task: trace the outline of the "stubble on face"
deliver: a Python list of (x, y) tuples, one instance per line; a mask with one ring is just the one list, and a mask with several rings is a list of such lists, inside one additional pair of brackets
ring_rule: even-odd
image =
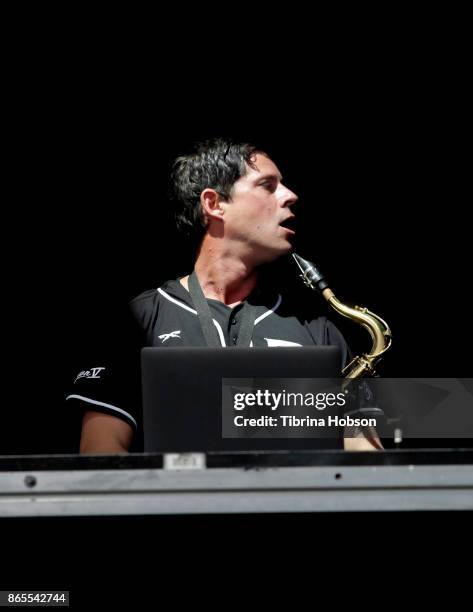
[(227, 205), (227, 235), (238, 241), (249, 250), (253, 250), (255, 256), (263, 261), (270, 261), (288, 252), (293, 248), (290, 239), (292, 234), (280, 226), (280, 222), (292, 214), (287, 204), (296, 202), (297, 197), (282, 184), (282, 176), (274, 162), (264, 154), (260, 153), (254, 156), (247, 168), (247, 173), (234, 184), (230, 201)]

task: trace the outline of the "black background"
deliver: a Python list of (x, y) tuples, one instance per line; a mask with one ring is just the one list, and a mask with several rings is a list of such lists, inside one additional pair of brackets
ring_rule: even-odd
[[(384, 376), (471, 376), (470, 332), (470, 126), (469, 71), (462, 64), (468, 38), (461, 33), (461, 14), (449, 19), (444, 7), (417, 15), (411, 7), (404, 13), (334, 7), (333, 19), (284, 10), (277, 28), (240, 7), (217, 26), (193, 22), (192, 9), (178, 5), (179, 17), (135, 15), (125, 6), (125, 23), (118, 25), (115, 13), (62, 15), (55, 6), (44, 25), (30, 7), (19, 22), (19, 32), (5, 54), (4, 74), (12, 70), (2, 101), (11, 103), (3, 124), (14, 133), (7, 154), (13, 187), (2, 210), (4, 314), (2, 452), (62, 452), (77, 448), (78, 430), (63, 400), (78, 354), (87, 349), (83, 340), (100, 327), (104, 314), (142, 290), (189, 270), (189, 256), (173, 232), (165, 185), (171, 159), (198, 138), (221, 134), (252, 141), (270, 151), (289, 184), (299, 195), (299, 251), (323, 268), (341, 299), (366, 305), (389, 320), (396, 342), (379, 369)], [(465, 582), (461, 554), (470, 513), (413, 513), (196, 517), (40, 519), (4, 521), (1, 541), (6, 541), (4, 588), (69, 588), (77, 609), (128, 596), (162, 603), (162, 597), (216, 600), (219, 581), (231, 596), (242, 593), (245, 605), (254, 592), (266, 600), (273, 594), (319, 602), (322, 594), (384, 603), (386, 596), (409, 597), (413, 590), (438, 598), (446, 584), (458, 590)], [(356, 350), (367, 337), (337, 320)], [(166, 31), (174, 40), (161, 42)]]
[[(221, 135), (252, 142), (270, 153), (284, 176), (286, 184), (299, 195), (297, 252), (321, 266), (340, 299), (367, 306), (390, 323), (395, 343), (378, 370), (385, 376), (471, 376), (468, 292), (469, 282), (469, 232), (465, 117), (467, 105), (463, 81), (452, 66), (411, 64), (409, 71), (396, 66), (339, 64), (339, 69), (294, 76), (287, 64), (280, 74), (265, 70), (255, 87), (236, 66), (229, 76), (191, 71), (177, 85), (164, 70), (151, 72), (149, 64), (83, 61), (80, 56), (63, 64), (52, 49), (53, 64), (35, 64), (34, 57), (24, 81), (27, 93), (19, 95), (12, 125), (17, 134), (11, 155), (22, 165), (13, 208), (15, 240), (6, 256), (13, 287), (9, 295), (7, 333), (12, 333), (15, 358), (11, 382), (13, 414), (21, 421), (10, 434), (2, 452), (68, 452), (76, 449), (79, 424), (63, 400), (79, 363), (90, 347), (90, 338), (99, 337), (105, 321), (113, 328), (114, 310), (140, 292), (191, 270), (191, 249), (176, 233), (167, 190), (171, 161), (198, 140)], [(333, 314), (334, 318), (357, 354), (370, 344), (364, 332)], [(307, 297), (319, 308), (318, 298), (307, 291)]]

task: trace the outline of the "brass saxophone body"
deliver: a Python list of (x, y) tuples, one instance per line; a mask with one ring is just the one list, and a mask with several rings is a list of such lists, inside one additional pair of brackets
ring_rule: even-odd
[(369, 332), (372, 342), (372, 346), (370, 351), (354, 358), (342, 371), (342, 375), (347, 379), (355, 379), (365, 376), (376, 376), (375, 365), (390, 347), (392, 343), (392, 336), (390, 328), (383, 319), (366, 308), (358, 306), (348, 306), (340, 301), (329, 287), (323, 276), (314, 264), (293, 253), (293, 257), (300, 270), (303, 281), (308, 287), (321, 293), (333, 309), (343, 316), (353, 320), (361, 325)]

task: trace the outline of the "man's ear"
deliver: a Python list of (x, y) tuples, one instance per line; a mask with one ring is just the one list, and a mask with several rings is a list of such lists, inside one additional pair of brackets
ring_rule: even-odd
[(208, 188), (201, 193), (200, 200), (203, 213), (208, 222), (211, 219), (223, 219), (224, 209), (222, 205), (222, 200), (220, 195), (214, 189)]

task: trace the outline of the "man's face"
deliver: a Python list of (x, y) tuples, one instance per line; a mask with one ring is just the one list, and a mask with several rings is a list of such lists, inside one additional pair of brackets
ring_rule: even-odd
[(297, 196), (282, 184), (282, 177), (277, 167), (269, 158), (262, 154), (256, 154), (253, 162), (254, 168), (247, 166), (247, 174), (234, 183), (230, 202), (221, 204), (225, 207), (224, 222), (224, 231), (225, 237), (239, 243), (243, 247), (241, 253), (251, 256), (256, 264), (270, 261), (290, 251), (292, 247), (291, 240), (296, 233), (291, 229), (285, 228), (280, 224), (295, 216), (291, 209), (297, 200)]

